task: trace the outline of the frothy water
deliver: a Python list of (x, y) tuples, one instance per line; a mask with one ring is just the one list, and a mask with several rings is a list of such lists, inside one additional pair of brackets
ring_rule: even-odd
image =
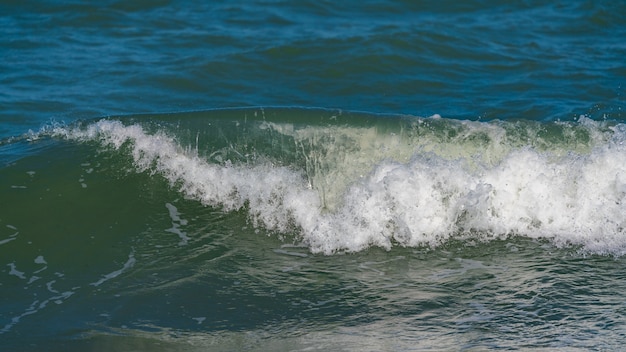
[[(82, 127), (61, 127), (53, 130), (53, 135), (82, 142), (98, 142), (105, 148), (122, 151), (130, 156), (136, 171), (157, 174), (186, 197), (225, 211), (245, 210), (254, 226), (282, 234), (292, 234), (315, 253), (357, 252), (375, 245), (389, 250), (393, 246), (436, 247), (453, 239), (487, 241), (514, 236), (549, 239), (558, 246), (577, 246), (589, 253), (623, 255), (626, 250), (626, 153), (624, 125), (595, 122), (582, 117), (578, 123), (535, 125), (516, 127), (514, 123), (445, 121), (445, 127), (438, 126), (437, 117), (430, 119), (413, 118), (407, 127), (391, 132), (379, 126), (311, 125), (261, 121), (246, 126), (273, 135), (272, 141), (296, 157), (278, 160), (276, 155), (258, 155), (240, 160), (215, 158), (215, 152), (198, 153), (198, 131), (195, 149), (180, 142), (168, 128), (156, 129), (110, 119), (101, 120)], [(173, 222), (170, 232), (177, 233), (183, 245), (188, 239), (179, 227), (183, 224), (175, 207), (167, 207)], [(228, 148), (242, 156), (248, 145), (230, 144)], [(553, 135), (544, 131), (555, 128)]]

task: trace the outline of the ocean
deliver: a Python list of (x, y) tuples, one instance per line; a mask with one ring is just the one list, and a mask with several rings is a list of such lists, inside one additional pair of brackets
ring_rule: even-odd
[(619, 350), (626, 344), (626, 18), (626, 3), (617, 1), (353, 1), (138, 1), (3, 1), (0, 10), (0, 351), (348, 351)]

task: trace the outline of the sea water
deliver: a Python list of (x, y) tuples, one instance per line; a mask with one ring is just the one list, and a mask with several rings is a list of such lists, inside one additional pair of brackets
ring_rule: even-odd
[(45, 1), (32, 4), (2, 3), (0, 120), (0, 349), (12, 351), (123, 350), (177, 351), (214, 350), (540, 350), (616, 350), (626, 341), (625, 261), (626, 247), (626, 126), (624, 122), (624, 5), (612, 2), (484, 3), (374, 1), (360, 2), (107, 2), (99, 4)]

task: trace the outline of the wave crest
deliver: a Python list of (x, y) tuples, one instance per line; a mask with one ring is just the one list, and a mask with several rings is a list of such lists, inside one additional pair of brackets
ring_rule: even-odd
[[(83, 127), (55, 129), (55, 135), (75, 140), (97, 141), (111, 148), (128, 150), (138, 171), (150, 170), (163, 176), (186, 196), (212, 207), (220, 207), (227, 211), (246, 209), (254, 225), (282, 233), (293, 233), (313, 251), (329, 254), (341, 251), (359, 251), (374, 245), (389, 249), (394, 245), (434, 247), (458, 237), (487, 240), (514, 235), (550, 239), (558, 246), (573, 245), (593, 253), (621, 255), (626, 253), (626, 166), (625, 128), (621, 125), (601, 126), (592, 121), (582, 120), (575, 126), (544, 126), (529, 134), (513, 124), (455, 122), (445, 121), (439, 125), (427, 119), (413, 119), (414, 130), (401, 129), (399, 134), (379, 126), (331, 125), (299, 125), (261, 120), (256, 121), (256, 131), (267, 144), (282, 143), (282, 153), (244, 160), (213, 160), (217, 144), (207, 148), (206, 156), (199, 152), (197, 134), (195, 148), (190, 148), (160, 126), (153, 134), (140, 124), (105, 119)], [(230, 148), (249, 148), (248, 144), (230, 144)], [(530, 142), (520, 143), (525, 132)], [(230, 133), (242, 133), (235, 127)], [(551, 134), (545, 131), (551, 128), (557, 130)]]

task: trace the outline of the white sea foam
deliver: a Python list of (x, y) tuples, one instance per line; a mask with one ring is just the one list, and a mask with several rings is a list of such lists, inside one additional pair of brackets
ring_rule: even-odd
[[(44, 299), (47, 293), (37, 292), (33, 292), (34, 301), (25, 309), (14, 316), (2, 327), (0, 327), (0, 335), (8, 332), (26, 316), (33, 315), (46, 308), (50, 302), (58, 305), (62, 304), (69, 298), (80, 290), (81, 286), (75, 286), (68, 290), (63, 291), (54, 287), (57, 282), (56, 278), (45, 282), (45, 288), (51, 295)], [(90, 284), (92, 286), (99, 286), (108, 281), (114, 279), (131, 269), (137, 262), (132, 251), (128, 256), (128, 260), (124, 263), (123, 267), (110, 273), (104, 275), (97, 281)], [(25, 272), (19, 271), (15, 262), (7, 264), (10, 269), (8, 274), (15, 276), (23, 280), (27, 280), (27, 276)], [(47, 262), (41, 254), (34, 259), (34, 263), (42, 265), (44, 267), (32, 273), (37, 273), (41, 272), (47, 268)], [(41, 279), (41, 276), (32, 275), (28, 280), (24, 289), (30, 289), (29, 285)], [(52, 274), (58, 278), (64, 278), (66, 274), (55, 272)], [(8, 228), (16, 229), (15, 227), (7, 225)]]
[(166, 203), (165, 205), (168, 210), (170, 217), (172, 221), (172, 227), (165, 230), (166, 231), (178, 235), (180, 239), (179, 245), (186, 245), (190, 239), (186, 233), (180, 229), (182, 225), (183, 226), (187, 225), (188, 221), (180, 217), (181, 215), (176, 207), (170, 203)]
[[(493, 124), (477, 123), (462, 123), (461, 134), (477, 130), (491, 139), (489, 143), (459, 143), (473, 138), (456, 139), (446, 144), (420, 140), (405, 141), (391, 134), (382, 135), (371, 129), (354, 127), (334, 130), (299, 130), (289, 125), (269, 125), (265, 127), (294, 138), (297, 143), (315, 134), (324, 151), (302, 152), (307, 164), (306, 170), (274, 165), (270, 162), (213, 164), (177, 144), (176, 140), (162, 133), (149, 134), (139, 125), (125, 125), (118, 121), (103, 120), (82, 129), (61, 129), (56, 132), (73, 139), (94, 139), (118, 149), (127, 144), (138, 171), (151, 170), (160, 173), (184, 194), (209, 206), (220, 207), (228, 211), (246, 208), (254, 225), (281, 232), (297, 232), (313, 252), (358, 251), (373, 245), (388, 248), (396, 244), (407, 246), (437, 246), (453, 237), (466, 236), (486, 240), (513, 235), (552, 239), (557, 245), (578, 245), (592, 253), (626, 254), (626, 128), (622, 125), (613, 126), (608, 137), (606, 132), (595, 134), (594, 122), (587, 120), (589, 140), (579, 149), (524, 146), (507, 143), (505, 130)], [(331, 147), (320, 135), (333, 136)], [(338, 144), (342, 139), (350, 142), (349, 146)]]
[(6, 239), (2, 240), (0, 240), (0, 245), (2, 245), (12, 241), (16, 239), (15, 235), (12, 236)]
[[(0, 331), (0, 335), (10, 331), (12, 327), (19, 323), (21, 319), (29, 315), (35, 314), (46, 307), (50, 301), (54, 302), (56, 304), (61, 304), (75, 293), (74, 291), (66, 291), (56, 296), (51, 297), (43, 301), (38, 300), (40, 299), (35, 299), (31, 304), (25, 311), (18, 315), (11, 318), (10, 322), (5, 325)], [(54, 291), (57, 293), (59, 291)]]
[(102, 277), (102, 278), (97, 281), (90, 284), (90, 285), (95, 286), (99, 286), (105, 282), (115, 278), (132, 268), (135, 265), (136, 261), (135, 257), (133, 252), (131, 252), (128, 257), (128, 260), (126, 261), (121, 269), (114, 271), (103, 276)]
[(24, 280), (26, 279), (25, 273), (21, 271), (17, 270), (17, 268), (14, 262), (12, 263), (10, 263), (6, 265), (10, 267), (9, 275), (12, 275)]

